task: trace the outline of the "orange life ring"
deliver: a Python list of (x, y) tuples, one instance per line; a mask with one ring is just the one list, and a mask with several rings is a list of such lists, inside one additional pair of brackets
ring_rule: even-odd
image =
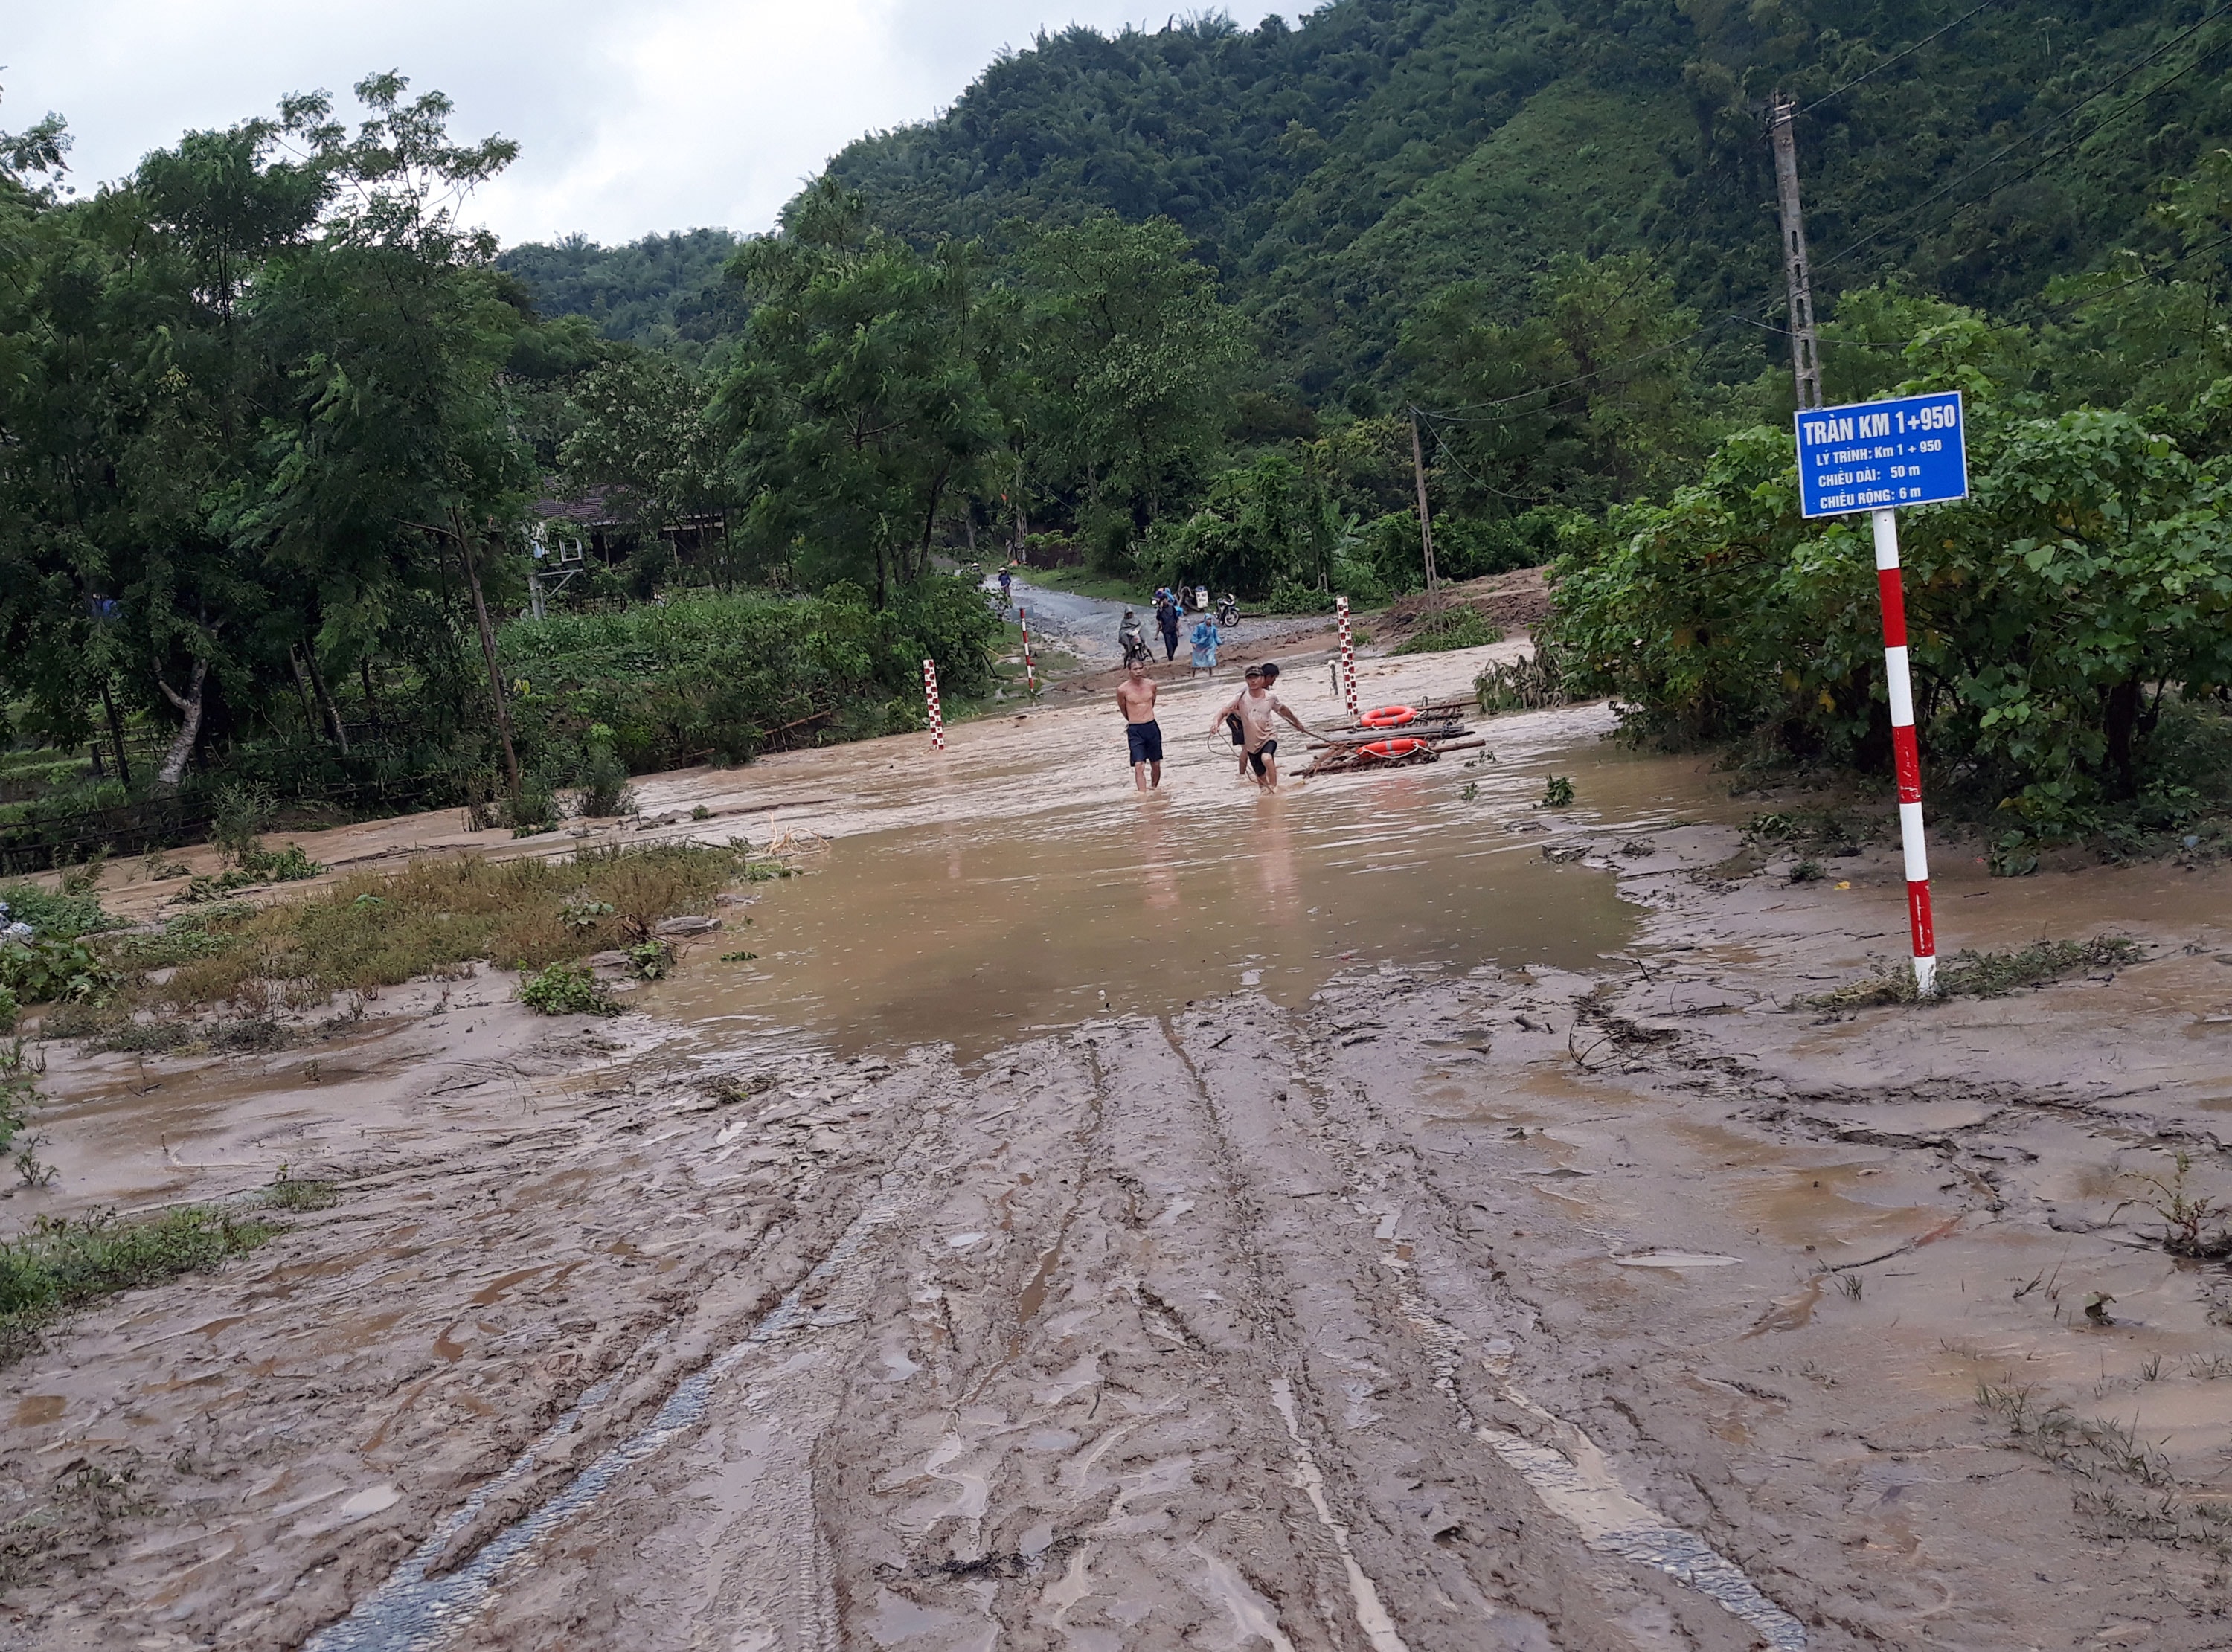
[(1403, 727), (1416, 720), (1418, 714), (1414, 709), (1408, 706), (1395, 705), (1378, 708), (1365, 713), (1359, 720), (1362, 726), (1376, 729)]
[(1421, 740), (1408, 737), (1379, 741), (1363, 745), (1356, 748), (1359, 756), (1379, 759), (1404, 757), (1411, 755), (1424, 747), (1426, 742)]

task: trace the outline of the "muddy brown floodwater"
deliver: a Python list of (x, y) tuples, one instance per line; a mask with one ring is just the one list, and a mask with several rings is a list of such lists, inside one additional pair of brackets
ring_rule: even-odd
[[(2121, 931), (2144, 950), (2124, 968), (2000, 999), (1826, 1014), (1803, 1001), (1899, 956), (1904, 892), (1890, 832), (1813, 883), (1739, 847), (1748, 814), (1707, 765), (1609, 747), (1601, 707), (1496, 720), (1493, 762), (1329, 781), (1258, 799), (1201, 738), (1213, 691), (1171, 691), (1169, 794), (1133, 796), (1106, 706), (964, 726), (942, 762), (901, 740), (644, 781), (649, 826), (626, 834), (825, 838), (803, 878), (756, 886), (617, 1022), (534, 1021), (501, 975), (394, 995), (328, 1042), (230, 1063), (51, 1054), (43, 1131), (61, 1179), (6, 1200), (3, 1217), (247, 1193), (286, 1164), (341, 1192), (245, 1261), (83, 1312), (11, 1368), (0, 1422), (0, 1641), (29, 1649), (1521, 1649), (2206, 1647), (2232, 1645), (2232, 1275), (2164, 1248), (2170, 1218), (2232, 1198), (2232, 876), (2167, 865), (1995, 882), (1957, 845), (1941, 845), (1940, 915), (1948, 949)], [(420, 821), (349, 829), (310, 846), (321, 860), (463, 849), (538, 852)], [(1374, 701), (1463, 690), (1479, 653), (1372, 664)], [(1305, 716), (1332, 711), (1321, 663), (1289, 673)], [(1573, 781), (1571, 809), (1537, 808), (1550, 774)]]
[[(1366, 783), (1329, 780), (1271, 799), (1233, 793), (1230, 762), (1206, 758), (1166, 795), (1115, 794), (1022, 817), (971, 815), (838, 839), (810, 878), (762, 887), (749, 911), (749, 962), (704, 965), (658, 989), (646, 1006), (688, 1025), (701, 1040), (741, 1046), (795, 1043), (801, 1031), (848, 1053), (881, 1043), (947, 1040), (963, 1059), (1113, 1010), (1160, 1013), (1247, 988), (1294, 1007), (1357, 960), (1463, 969), (1485, 962), (1586, 969), (1632, 942), (1641, 909), (1621, 898), (1608, 869), (1547, 861), (1541, 852), (1543, 774), (1522, 738), (1480, 768), (1398, 772)], [(1695, 763), (1637, 758), (1609, 747), (1561, 759), (1625, 831), (1646, 830), (1671, 818), (1695, 787)]]

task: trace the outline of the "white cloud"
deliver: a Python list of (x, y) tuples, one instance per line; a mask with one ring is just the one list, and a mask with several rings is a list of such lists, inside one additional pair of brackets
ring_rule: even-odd
[[(364, 74), (398, 67), (422, 90), (438, 87), (457, 102), (452, 133), (466, 138), (498, 131), (522, 142), (522, 159), (477, 199), (477, 213), (509, 243), (578, 230), (609, 243), (655, 230), (712, 224), (757, 230), (836, 150), (864, 132), (924, 119), (951, 103), (1002, 46), (1026, 47), (1035, 32), (1080, 22), (1110, 31), (1127, 23), (1158, 27), (1178, 6), (1143, 10), (1142, 0), (646, 0), (621, 8), (580, 0), (350, 0), (307, 6), (299, 0), (82, 0), (10, 22), (0, 127), (17, 129), (51, 108), (67, 116), (76, 140), (72, 169), (80, 188), (129, 172), (140, 155), (190, 129), (222, 126), (269, 109), (284, 93), (322, 87), (341, 96)], [(1235, 2), (1229, 9), (1244, 24), (1311, 7)]]

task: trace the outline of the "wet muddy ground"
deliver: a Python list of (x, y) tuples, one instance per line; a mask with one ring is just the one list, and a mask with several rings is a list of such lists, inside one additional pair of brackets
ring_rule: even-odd
[[(1494, 763), (1328, 781), (1260, 800), (1199, 735), (1214, 701), (1174, 690), (1169, 796), (1132, 796), (1113, 712), (1083, 708), (959, 729), (944, 765), (894, 742), (648, 782), (655, 830), (826, 835), (808, 877), (753, 888), (684, 969), (617, 1022), (529, 1021), (499, 975), (386, 1007), (328, 1045), (227, 1064), (55, 1057), (45, 1118), (62, 1182), (0, 1203), (0, 1216), (244, 1191), (284, 1161), (344, 1193), (243, 1263), (85, 1313), (5, 1374), (6, 1642), (32, 1648), (2208, 1648), (2232, 1643), (2223, 1541), (2232, 1508), (2232, 1275), (2164, 1253), (2159, 1204), (2232, 1195), (2222, 1143), (2232, 1072), (2232, 877), (2164, 865), (1995, 882), (1963, 855), (1941, 854), (1940, 921), (1948, 949), (2116, 930), (2145, 944), (2143, 962), (2007, 998), (1828, 1014), (1800, 1003), (1903, 952), (1899, 867), (1875, 846), (1804, 884), (1736, 849), (1749, 813), (1703, 765), (1607, 747), (1600, 708), (1496, 720)], [(1472, 658), (1379, 665), (1374, 700), (1463, 685)], [(1292, 679), (1305, 716), (1331, 716), (1323, 670)], [(1573, 779), (1571, 810), (1535, 807), (1550, 774)]]

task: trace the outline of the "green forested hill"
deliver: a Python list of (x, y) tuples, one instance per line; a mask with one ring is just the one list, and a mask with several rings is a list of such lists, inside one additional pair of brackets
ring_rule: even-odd
[[(1649, 249), (1686, 301), (1710, 314), (1735, 306), (1767, 320), (1780, 283), (1763, 105), (1778, 85), (1809, 106), (1798, 126), (1812, 236), (1826, 293), (1893, 272), (1948, 297), (2001, 309), (2124, 244), (2171, 245), (2147, 220), (2153, 185), (2232, 132), (2221, 75), (2232, 32), (2204, 0), (2070, 0), (2048, 17), (2018, 0), (1972, 9), (1966, 0), (1337, 0), (1293, 29), (1275, 19), (1249, 32), (1212, 21), (1109, 38), (1073, 29), (997, 62), (938, 120), (860, 139), (834, 159), (832, 172), (868, 195), (880, 220), (915, 238), (997, 234), (1009, 219), (1070, 221), (1095, 210), (1174, 217), (1268, 330), (1281, 363), (1312, 393), (1384, 368), (1398, 324), (1424, 297), (1456, 278), (1479, 279), (1513, 295), (1551, 253)], [(1736, 347), (1733, 325), (1719, 351), (1757, 362), (1767, 335)]]
[(553, 243), (527, 243), (498, 255), (497, 266), (528, 284), (542, 314), (588, 317), (607, 338), (649, 346), (700, 347), (735, 327), (736, 317), (722, 282), (723, 268), (737, 246), (736, 237), (723, 229), (694, 229), (685, 232), (647, 235), (638, 242), (607, 249), (574, 236)]
[[(2222, 94), (2232, 29), (2216, 0), (2066, 0), (2047, 17), (2026, 0), (1333, 0), (1295, 29), (1274, 17), (1250, 31), (1215, 17), (1109, 37), (1075, 27), (998, 60), (937, 120), (861, 138), (833, 159), (830, 176), (867, 196), (875, 221), (925, 247), (950, 236), (1011, 245), (1019, 225), (1074, 223), (1096, 211), (1175, 219), (1263, 331), (1274, 372), (1313, 397), (1389, 374), (1398, 330), (1427, 297), (1456, 280), (1483, 281), (1518, 307), (1550, 256), (1648, 250), (1683, 302), (1724, 321), (1708, 348), (1721, 377), (1749, 377), (1779, 346), (1727, 312), (1776, 323), (1781, 288), (1764, 107), (1777, 87), (1806, 105), (1797, 130), (1822, 301), (1890, 274), (1953, 300), (2003, 312), (2124, 246), (2166, 251), (2175, 240), (2149, 219), (2157, 185), (2232, 135), (2232, 101)], [(575, 241), (505, 253), (547, 314), (587, 314), (616, 339), (705, 340), (736, 324), (717, 302), (717, 271), (733, 241), (698, 230), (609, 249)]]

